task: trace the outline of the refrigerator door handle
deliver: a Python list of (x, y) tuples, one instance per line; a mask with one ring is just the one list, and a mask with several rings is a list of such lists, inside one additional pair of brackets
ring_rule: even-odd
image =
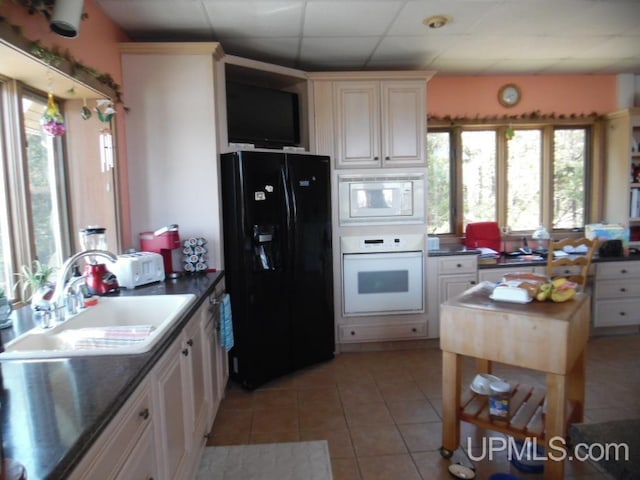
[(290, 186), (288, 177), (286, 173), (286, 167), (283, 165), (281, 168), (281, 174), (285, 199), (287, 231), (291, 234), (296, 223), (297, 219), (297, 214), (295, 206), (295, 201), (294, 194)]

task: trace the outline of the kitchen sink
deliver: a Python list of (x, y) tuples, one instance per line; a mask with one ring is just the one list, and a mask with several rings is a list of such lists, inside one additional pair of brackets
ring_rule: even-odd
[(181, 294), (177, 295), (162, 295), (119, 297), (102, 297), (97, 305), (84, 309), (67, 320), (49, 329), (35, 328), (7, 343), (4, 352), (0, 354), (0, 360), (9, 359), (27, 359), (101, 355), (134, 354), (143, 353), (150, 350), (195, 300), (196, 296), (192, 294)]

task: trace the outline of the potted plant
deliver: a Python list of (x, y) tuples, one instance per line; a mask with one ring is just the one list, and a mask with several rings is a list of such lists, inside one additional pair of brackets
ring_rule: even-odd
[(12, 311), (12, 305), (6, 296), (6, 292), (4, 288), (0, 286), (0, 328), (4, 328), (12, 325), (9, 316)]
[(35, 260), (32, 265), (23, 265), (19, 274), (22, 296), (27, 301), (31, 301), (31, 305), (33, 310), (48, 309), (48, 303), (54, 291), (54, 285), (51, 279), (56, 270), (54, 267), (42, 263), (38, 260)]

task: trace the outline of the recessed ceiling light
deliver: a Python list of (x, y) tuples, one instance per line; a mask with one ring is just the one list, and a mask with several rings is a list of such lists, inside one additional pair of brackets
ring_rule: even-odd
[(451, 21), (450, 17), (442, 15), (435, 15), (428, 17), (423, 20), (423, 24), (424, 24), (430, 28), (435, 29), (441, 28), (447, 24)]

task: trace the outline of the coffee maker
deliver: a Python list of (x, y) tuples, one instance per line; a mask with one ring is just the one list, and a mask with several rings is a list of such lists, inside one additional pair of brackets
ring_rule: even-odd
[[(87, 263), (85, 267), (85, 281), (91, 294), (101, 296), (118, 293), (119, 291), (119, 285), (116, 276), (106, 268), (106, 264), (97, 262), (99, 257), (90, 254), (87, 258)], [(84, 251), (89, 250), (107, 250), (106, 229), (102, 227), (90, 226), (80, 231), (80, 242)]]
[(140, 233), (141, 250), (147, 252), (153, 252), (161, 254), (163, 259), (165, 274), (167, 278), (178, 278), (182, 273), (174, 269), (173, 252), (182, 247), (179, 232), (179, 227), (176, 223), (160, 228), (153, 232), (149, 231)]

